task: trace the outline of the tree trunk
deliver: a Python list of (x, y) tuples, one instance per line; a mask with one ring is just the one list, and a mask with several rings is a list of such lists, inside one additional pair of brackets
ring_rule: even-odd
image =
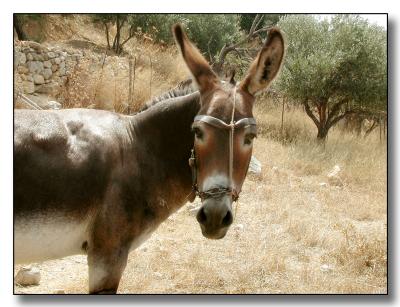
[(283, 141), (284, 133), (284, 119), (285, 103), (285, 97), (282, 97), (282, 107), (281, 122), (281, 135)]
[(119, 50), (120, 36), (120, 25), (119, 18), (117, 18), (117, 29), (116, 36), (115, 40), (116, 38), (115, 50), (116, 54), (119, 54)]
[(22, 24), (18, 16), (14, 15), (14, 28), (17, 34), (17, 36), (19, 40), (27, 40), (27, 37), (24, 32), (22, 26)]
[(152, 84), (153, 68), (153, 64), (151, 56), (149, 54), (150, 66), (150, 73), (149, 88), (150, 93), (149, 94), (150, 98), (149, 99), (153, 98), (152, 97)]
[(327, 103), (325, 102), (320, 102), (317, 107), (318, 111), (320, 125), (321, 123), (324, 127), (325, 126), (327, 119)]
[[(329, 108), (329, 114), (327, 114), (328, 107), (327, 100), (323, 101), (313, 101), (311, 107), (309, 104), (309, 99), (302, 101), (306, 114), (312, 119), (318, 130), (317, 139), (324, 142), (328, 134), (330, 128), (334, 126), (337, 122), (341, 120), (346, 116), (353, 113), (353, 111), (347, 111), (338, 115), (339, 107), (344, 103), (340, 101), (340, 104), (335, 105), (331, 108)], [(316, 112), (312, 110), (312, 105), (316, 108)]]
[(384, 120), (383, 127), (383, 134), (384, 138), (386, 138), (387, 128), (387, 120)]
[(132, 77), (133, 65), (132, 60), (133, 59), (129, 58), (129, 85), (128, 102), (128, 107), (127, 111), (128, 115), (131, 113), (132, 95)]
[(113, 40), (113, 44), (112, 48), (115, 52), (116, 46), (116, 42), (117, 36), (116, 34)]
[(365, 138), (378, 126), (378, 121), (375, 119), (373, 119), (373, 123), (366, 131), (364, 135), (364, 139)]
[(325, 141), (328, 134), (329, 129), (324, 125), (323, 126), (319, 126), (318, 129), (317, 139), (320, 141)]
[(325, 141), (326, 138), (329, 130), (329, 128), (327, 125), (327, 103), (326, 101), (322, 101), (320, 102), (319, 102), (317, 107), (318, 111), (319, 119), (319, 125), (317, 125), (318, 130), (317, 139), (320, 140)]
[(108, 25), (109, 24), (105, 23), (104, 22), (105, 28), (107, 43), (108, 50), (112, 49), (111, 48), (110, 44), (109, 31)]
[(122, 51), (122, 47), (123, 43), (121, 40), (121, 35), (122, 29), (126, 21), (126, 19), (124, 18), (120, 18), (118, 14), (117, 16), (117, 23), (116, 21), (117, 27), (117, 31), (115, 39), (115, 46), (114, 51), (115, 49), (116, 54), (120, 54)]
[(116, 32), (113, 42), (112, 50), (113, 49), (115, 53), (119, 53), (117, 52), (118, 50), (118, 38), (120, 34), (120, 28), (119, 15), (117, 15), (116, 20)]

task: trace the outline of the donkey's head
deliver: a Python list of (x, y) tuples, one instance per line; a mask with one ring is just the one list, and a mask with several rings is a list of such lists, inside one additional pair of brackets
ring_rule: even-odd
[(267, 87), (276, 76), (281, 66), (284, 53), (284, 42), (281, 32), (277, 29), (271, 29), (268, 34), (268, 39), (252, 64), (245, 79), (238, 84), (232, 81), (227, 83), (221, 82), (208, 63), (198, 50), (189, 40), (179, 24), (173, 27), (175, 38), (183, 57), (197, 84), (200, 92), (201, 106), (192, 126), (194, 133), (194, 148), (191, 159), (192, 169), (194, 173), (194, 188), (202, 200), (202, 206), (198, 212), (197, 219), (200, 224), (203, 235), (208, 238), (219, 239), (224, 237), (233, 220), (232, 209), (232, 202), (237, 199), (246, 175), (252, 152), (252, 142), (256, 134), (256, 127), (252, 111), (256, 93)]

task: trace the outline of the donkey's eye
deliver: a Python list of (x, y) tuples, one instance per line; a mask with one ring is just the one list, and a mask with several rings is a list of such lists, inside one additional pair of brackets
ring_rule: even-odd
[(197, 138), (202, 139), (203, 135), (203, 134), (202, 130), (198, 127), (193, 127), (193, 129), (192, 129), (196, 137)]
[(247, 145), (251, 145), (253, 140), (256, 136), (255, 134), (251, 133), (250, 134), (246, 134), (244, 141), (244, 144)]

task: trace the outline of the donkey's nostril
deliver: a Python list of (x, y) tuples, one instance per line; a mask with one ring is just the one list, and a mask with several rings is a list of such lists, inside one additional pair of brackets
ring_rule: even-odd
[(231, 225), (233, 221), (233, 217), (231, 212), (229, 209), (226, 214), (222, 220), (222, 225), (226, 227), (227, 226)]
[(203, 207), (201, 208), (200, 208), (197, 214), (197, 220), (200, 224), (204, 224), (206, 222), (207, 218), (207, 217), (204, 211), (204, 207)]

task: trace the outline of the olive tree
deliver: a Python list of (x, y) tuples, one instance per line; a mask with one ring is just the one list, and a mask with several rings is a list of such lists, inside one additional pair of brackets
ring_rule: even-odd
[(343, 118), (350, 114), (386, 109), (387, 93), (387, 47), (386, 32), (383, 28), (370, 24), (365, 20), (355, 15), (337, 15), (329, 21), (325, 20), (320, 21), (311, 15), (287, 15), (280, 20), (278, 26), (286, 33), (287, 46), (285, 63), (276, 86), (287, 96), (304, 106), (305, 111), (315, 124), (318, 130), (317, 139), (325, 140), (330, 128)]
[(239, 39), (241, 35), (240, 30), (240, 17), (235, 14), (185, 14), (181, 16), (187, 20), (186, 26), (189, 36), (195, 41), (197, 46), (204, 52), (206, 52), (205, 57), (211, 62), (213, 62), (214, 58), (223, 47), (223, 46)]
[[(123, 46), (131, 39), (134, 37), (136, 29), (131, 14), (93, 14), (92, 16), (93, 22), (102, 24), (104, 28), (106, 36), (107, 43), (107, 47), (109, 50), (113, 50), (116, 54), (120, 54), (123, 50)], [(115, 27), (116, 31), (113, 39), (111, 36), (111, 27)], [(124, 28), (128, 28), (124, 37), (122, 33)], [(110, 43), (112, 38), (112, 44)]]

